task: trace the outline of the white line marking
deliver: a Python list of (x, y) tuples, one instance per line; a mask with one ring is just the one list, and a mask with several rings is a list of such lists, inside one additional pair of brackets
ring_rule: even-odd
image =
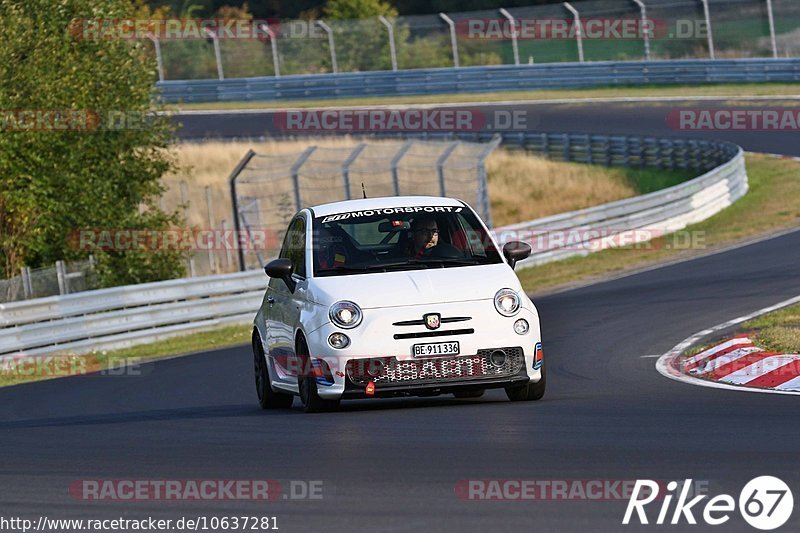
[(689, 371), (690, 374), (695, 375), (701, 375), (716, 371), (718, 369), (728, 364), (755, 353), (763, 352), (764, 350), (758, 347), (748, 347), (737, 349), (708, 361), (700, 365)]
[(800, 376), (798, 376), (789, 381), (786, 382), (776, 387), (776, 389), (797, 391), (800, 392)]
[(716, 354), (730, 347), (738, 345), (745, 345), (752, 346), (752, 341), (748, 338), (738, 338), (734, 339), (731, 339), (725, 342), (703, 351), (685, 360), (685, 363), (691, 364)]
[(797, 356), (787, 355), (779, 355), (777, 356), (771, 356), (756, 362), (719, 379), (719, 381), (735, 384), (745, 384), (781, 367), (789, 365), (793, 363), (797, 360)]
[(800, 395), (800, 391), (794, 391), (779, 389), (764, 389), (732, 385), (718, 382), (704, 380), (681, 373), (675, 366), (679, 361), (681, 355), (684, 351), (704, 338), (731, 327), (768, 313), (800, 302), (800, 295), (770, 306), (701, 331), (685, 339), (659, 358), (656, 363), (656, 368), (659, 373), (668, 378), (688, 384), (746, 392), (795, 395)]

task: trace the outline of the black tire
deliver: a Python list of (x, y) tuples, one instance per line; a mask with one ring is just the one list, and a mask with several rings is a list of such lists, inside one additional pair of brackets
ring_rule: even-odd
[(482, 389), (478, 389), (474, 390), (465, 390), (457, 391), (453, 392), (453, 397), (461, 399), (473, 399), (482, 397), (485, 391)]
[(259, 403), (262, 409), (268, 409), (291, 408), (293, 401), (293, 395), (289, 394), (275, 392), (270, 385), (269, 377), (266, 362), (260, 340), (257, 333), (254, 332), (252, 344), (254, 357), (254, 366), (256, 389), (258, 397)]
[(529, 383), (520, 387), (506, 387), (506, 393), (510, 401), (535, 401), (539, 400), (544, 396), (546, 387), (546, 364), (543, 359), (541, 370), (541, 379), (536, 383)]
[(330, 412), (338, 410), (340, 404), (340, 400), (330, 400), (321, 398), (318, 394), (316, 379), (310, 375), (310, 365), (307, 358), (309, 351), (305, 341), (302, 337), (298, 340), (297, 353), (298, 356), (304, 356), (301, 375), (298, 379), (300, 398), (306, 413), (325, 412)]

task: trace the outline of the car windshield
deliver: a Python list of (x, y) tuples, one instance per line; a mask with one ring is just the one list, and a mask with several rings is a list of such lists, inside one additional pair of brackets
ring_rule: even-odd
[(477, 217), (469, 208), (456, 206), (411, 206), (407, 207), (366, 210), (346, 212), (314, 218), (312, 239), (314, 276), (348, 275), (381, 272), (437, 268), (448, 268), (501, 263), (501, 256)]

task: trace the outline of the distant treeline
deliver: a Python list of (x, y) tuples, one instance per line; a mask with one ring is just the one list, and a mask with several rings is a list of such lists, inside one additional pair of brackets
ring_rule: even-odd
[[(276, 17), (282, 19), (291, 19), (321, 11), (325, 0), (254, 0), (249, 1), (243, 0), (145, 0), (152, 9), (162, 6), (170, 6), (174, 13), (182, 13), (187, 5), (196, 5), (200, 7), (199, 16), (210, 16), (224, 6), (240, 7), (244, 4), (248, 4), (249, 12), (258, 18)], [(400, 15), (427, 14), (433, 13), (467, 11), (547, 4), (559, 4), (564, 0), (388, 0), (395, 7)]]

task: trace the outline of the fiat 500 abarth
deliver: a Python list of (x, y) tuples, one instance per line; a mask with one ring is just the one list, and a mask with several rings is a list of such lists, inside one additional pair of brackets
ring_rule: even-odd
[(389, 197), (338, 202), (303, 209), (290, 221), (279, 256), (264, 267), (270, 281), (255, 321), (252, 341), (255, 365), (255, 379), (260, 405), (264, 408), (290, 407), (296, 394), (307, 411), (335, 410), (342, 399), (453, 394), (457, 397), (479, 397), (485, 389), (504, 388), (510, 400), (539, 400), (545, 392), (545, 369), (537, 310), (525, 294), (513, 269), (516, 262), (529, 256), (531, 248), (523, 242), (508, 242), (500, 252), (493, 237), (473, 210), (461, 200), (437, 197)]

